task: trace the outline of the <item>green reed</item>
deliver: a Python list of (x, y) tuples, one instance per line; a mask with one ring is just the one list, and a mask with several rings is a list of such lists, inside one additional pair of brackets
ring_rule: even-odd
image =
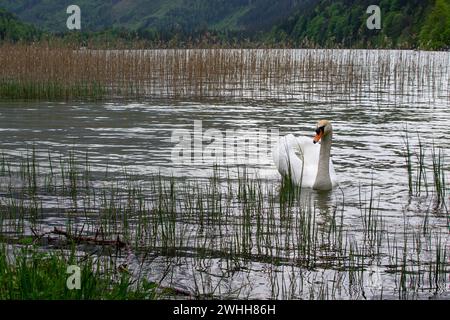
[(444, 200), (446, 195), (445, 172), (445, 166), (444, 168), (445, 160), (441, 149), (440, 147), (436, 153), (436, 148), (433, 143), (432, 150), (432, 169), (434, 186), (437, 199), (437, 203), (439, 204)]
[(53, 80), (39, 81), (2, 80), (0, 83), (0, 97), (7, 99), (45, 100), (70, 100), (75, 99), (96, 100), (103, 99), (106, 93), (106, 89), (100, 84), (95, 81), (91, 83), (87, 82), (86, 83), (64, 84)]
[(408, 99), (424, 92), (430, 92), (430, 99), (436, 99), (436, 92), (442, 92), (442, 97), (448, 97), (448, 88), (445, 84), (448, 77), (447, 56), (428, 53), (424, 54), (399, 51), (368, 51), (364, 53), (357, 50), (323, 50), (243, 49), (201, 49), (135, 50), (86, 50), (58, 45), (34, 44), (30, 45), (5, 43), (0, 46), (0, 98), (14, 99), (62, 100), (133, 99), (161, 98), (165, 97), (191, 99), (225, 98), (278, 99), (295, 98), (302, 101), (310, 101), (323, 92), (354, 98), (361, 100), (374, 92), (376, 99)]
[[(413, 152), (413, 147), (410, 141), (407, 129), (405, 129), (404, 141), (405, 149), (405, 155), (404, 153), (408, 179), (408, 188), (410, 195), (419, 196), (423, 195), (424, 188), (426, 197), (427, 196), (431, 188), (432, 190), (437, 208), (441, 205), (446, 206), (445, 198), (449, 188), (446, 186), (447, 164), (446, 165), (443, 149), (441, 146), (436, 146), (434, 140), (431, 146), (431, 152), (426, 148), (419, 136), (416, 150)], [(429, 183), (427, 177), (430, 172), (433, 178), (432, 183)], [(430, 160), (430, 156), (426, 157), (429, 152), (432, 155)]]
[[(72, 250), (68, 255), (60, 252), (43, 252), (32, 246), (26, 246), (14, 251), (8, 250), (6, 246), (0, 245), (0, 299), (51, 300), (72, 299), (153, 299), (157, 297), (156, 285), (145, 280), (136, 283), (126, 271), (120, 272), (111, 268), (107, 260), (95, 259), (88, 255), (84, 257), (77, 257)], [(81, 272), (80, 283), (80, 289), (69, 289), (66, 284), (68, 276), (67, 269), (71, 264), (79, 267)]]

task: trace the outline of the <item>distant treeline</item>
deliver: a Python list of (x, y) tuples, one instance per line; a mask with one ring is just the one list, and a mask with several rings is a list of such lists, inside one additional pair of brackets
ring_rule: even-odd
[[(156, 47), (160, 48), (177, 47), (318, 47), (341, 48), (417, 48), (434, 50), (450, 48), (450, 0), (381, 0), (378, 4), (381, 9), (382, 26), (380, 30), (369, 30), (366, 25), (366, 21), (369, 16), (366, 12), (367, 7), (377, 1), (369, 0), (305, 0), (300, 3), (287, 19), (273, 20), (273, 27), (251, 28), (251, 15), (246, 16), (247, 27), (243, 29), (212, 27), (204, 24), (193, 27), (188, 25), (172, 25), (162, 28), (143, 26), (136, 28), (117, 26), (96, 31), (77, 31), (57, 32), (43, 31), (30, 24), (22, 22), (14, 15), (0, 8), (0, 41), (23, 42), (46, 41), (65, 44), (70, 43), (78, 46), (101, 47)], [(256, 21), (252, 26), (257, 26)]]
[(0, 42), (5, 40), (14, 42), (17, 41), (35, 41), (41, 39), (43, 35), (41, 31), (34, 27), (28, 24), (22, 22), (18, 20), (16, 16), (0, 8)]
[(279, 25), (273, 28), (268, 38), (274, 42), (290, 42), (294, 47), (312, 43), (321, 47), (333, 47), (337, 46), (348, 47), (391, 48), (410, 48), (441, 49), (450, 47), (450, 0), (381, 0), (378, 4), (381, 10), (381, 16), (382, 26), (380, 30), (369, 30), (365, 24), (370, 14), (364, 14), (369, 6), (378, 2), (371, 0), (360, 1), (342, 0), (322, 0), (317, 3), (313, 1), (307, 6)]

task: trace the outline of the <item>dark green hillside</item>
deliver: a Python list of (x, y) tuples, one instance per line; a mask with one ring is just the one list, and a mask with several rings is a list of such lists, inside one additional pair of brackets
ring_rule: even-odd
[[(301, 11), (296, 13), (284, 22), (274, 27), (268, 37), (272, 42), (290, 41), (295, 45), (301, 45), (305, 43), (331, 47), (335, 46), (352, 47), (390, 47), (395, 48), (422, 47), (435, 49), (450, 46), (450, 0), (383, 0), (379, 1), (367, 0), (356, 1), (342, 0), (322, 0), (320, 1), (313, 1)], [(382, 26), (381, 30), (369, 30), (366, 26), (366, 21), (369, 16), (366, 12), (367, 7), (372, 4), (380, 5)]]
[(176, 28), (186, 31), (202, 29), (241, 30), (269, 29), (281, 19), (288, 16), (303, 0), (280, 0), (276, 1), (264, 0), (154, 0), (150, 1), (146, 0), (79, 0), (75, 2), (71, 0), (54, 1), (36, 0), (13, 1), (9, 0), (0, 0), (0, 6), (16, 14), (23, 20), (49, 31), (64, 31), (67, 17), (66, 10), (67, 6), (75, 3), (80, 7), (82, 16), (82, 28), (86, 31), (97, 31), (106, 28), (116, 28), (123, 27), (130, 29), (150, 28), (160, 31)]
[[(68, 32), (66, 26), (67, 14), (66, 9), (73, 1), (26, 0), (22, 1), (0, 0), (0, 6), (16, 15), (23, 21), (35, 27), (60, 36), (70, 34), (70, 38), (81, 39), (85, 42), (89, 39), (106, 39), (108, 44), (120, 39), (132, 44), (136, 40), (142, 40), (157, 45), (182, 46), (202, 43), (226, 46), (237, 45), (268, 46), (386, 48), (407, 48), (444, 49), (450, 47), (450, 0), (248, 0), (107, 0), (80, 0), (76, 2), (81, 7), (81, 33)], [(28, 40), (40, 34), (35, 29), (19, 21), (11, 14), (1, 11), (2, 25), (0, 36), (7, 38)], [(368, 5), (378, 5), (381, 9), (381, 30), (369, 30), (366, 25), (366, 21), (369, 16), (366, 12)]]
[(23, 40), (28, 41), (36, 40), (40, 37), (42, 33), (34, 27), (30, 25), (24, 23), (20, 21), (12, 14), (0, 8), (0, 40), (15, 41)]

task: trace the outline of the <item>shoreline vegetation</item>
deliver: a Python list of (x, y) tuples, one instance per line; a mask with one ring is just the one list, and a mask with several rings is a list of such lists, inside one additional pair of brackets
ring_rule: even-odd
[(220, 98), (253, 99), (295, 99), (307, 102), (315, 91), (320, 91), (319, 84), (324, 84), (327, 92), (358, 97), (368, 92), (383, 92), (390, 94), (390, 87), (394, 85), (397, 93), (405, 93), (409, 90), (422, 90), (446, 84), (449, 65), (442, 53), (425, 54), (421, 52), (376, 50), (372, 51), (320, 49), (293, 50), (287, 49), (192, 49), (140, 50), (95, 50), (74, 48), (59, 45), (27, 44), (5, 44), (0, 45), (0, 99), (53, 100), (111, 100), (130, 99), (139, 100), (157, 98), (196, 99)]
[[(0, 244), (0, 300), (68, 300), (92, 299), (96, 300), (155, 299), (157, 295), (156, 288), (157, 284), (148, 282), (144, 279), (140, 282), (134, 281), (124, 266), (115, 266), (108, 260), (101, 257), (93, 257), (88, 254), (77, 256), (74, 251), (75, 246), (68, 245), (66, 250), (43, 251), (41, 246), (27, 244), (30, 238), (25, 238), (16, 250), (8, 249), (5, 244)], [(67, 280), (70, 275), (67, 271), (69, 265), (79, 266), (80, 270), (80, 289), (68, 289)]]

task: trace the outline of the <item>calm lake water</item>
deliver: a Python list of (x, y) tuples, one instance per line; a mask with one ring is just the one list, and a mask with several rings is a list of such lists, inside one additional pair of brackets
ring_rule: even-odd
[[(155, 173), (189, 179), (210, 177), (212, 173), (212, 162), (184, 164), (172, 156), (176, 144), (171, 136), (181, 128), (193, 134), (195, 121), (201, 121), (203, 135), (208, 130), (215, 129), (225, 144), (227, 130), (244, 130), (251, 137), (257, 130), (278, 131), (282, 135), (289, 133), (312, 138), (317, 120), (328, 119), (333, 125), (332, 159), (341, 187), (324, 195), (312, 191), (310, 195), (319, 210), (331, 212), (335, 206), (345, 202), (344, 223), (352, 237), (359, 238), (361, 220), (360, 191), (368, 193), (373, 182), (375, 204), (391, 234), (402, 234), (405, 222), (414, 230), (420, 230), (426, 215), (433, 233), (441, 235), (442, 246), (448, 249), (450, 243), (448, 231), (448, 211), (430, 209), (431, 198), (409, 196), (405, 160), (405, 129), (408, 129), (411, 146), (416, 152), (419, 138), (427, 150), (425, 161), (431, 168), (431, 146), (441, 147), (446, 159), (450, 159), (450, 88), (449, 77), (450, 53), (431, 53), (439, 82), (408, 82), (402, 90), (395, 86), (399, 79), (391, 78), (383, 87), (364, 82), (358, 92), (325, 91), (327, 84), (316, 84), (305, 98), (304, 91), (301, 99), (290, 91), (289, 95), (276, 94), (276, 98), (221, 98), (198, 101), (167, 99), (132, 102), (127, 101), (94, 103), (64, 102), (0, 102), (0, 153), (16, 161), (34, 147), (38, 158), (45, 162), (49, 153), (53, 156), (66, 155), (72, 150), (81, 161), (88, 152), (92, 172), (116, 172), (119, 177), (124, 169), (144, 180), (148, 176)], [(311, 291), (305, 289), (303, 294), (288, 295), (282, 289), (275, 292), (270, 280), (275, 269), (279, 272), (275, 278), (279, 288), (303, 268), (277, 266), (255, 261), (247, 269), (228, 276), (220, 285), (234, 289), (245, 286), (233, 296), (256, 298), (309, 298)], [(218, 257), (210, 262), (208, 272), (186, 257), (173, 266), (171, 286), (188, 290), (194, 287), (192, 272), (214, 279), (214, 273), (225, 268)], [(281, 179), (268, 152), (255, 161), (245, 164), (251, 172), (273, 186), (280, 185)], [(383, 280), (384, 296), (396, 298), (396, 283), (389, 271), (387, 261), (376, 264)], [(159, 280), (167, 265), (167, 260), (161, 256), (143, 264), (151, 280)], [(306, 270), (307, 287), (314, 287), (315, 282), (332, 281), (333, 276), (329, 269)], [(418, 297), (436, 297), (436, 291), (421, 287)], [(344, 289), (337, 297), (344, 298), (364, 298)], [(440, 288), (437, 297), (448, 298), (449, 283), (447, 278), (446, 288)], [(65, 225), (62, 218), (55, 218), (52, 213), (48, 225)], [(231, 163), (227, 165), (233, 176), (242, 164)], [(242, 158), (245, 153), (242, 144), (237, 144), (237, 155)], [(1, 194), (6, 195), (6, 183), (3, 179)], [(418, 52), (404, 52), (405, 57), (415, 56)], [(449, 278), (448, 250), (445, 267)], [(375, 84), (380, 82), (375, 73), (371, 78)], [(381, 294), (374, 289), (373, 294), (365, 293), (369, 297)], [(450, 162), (446, 161), (447, 179), (450, 167)], [(205, 138), (204, 149), (212, 142)], [(50, 202), (43, 207), (52, 207), (54, 203)], [(398, 245), (404, 244), (398, 235)], [(394, 60), (390, 68), (397, 67)], [(427, 178), (432, 183), (432, 173)], [(433, 247), (428, 254), (433, 255)]]

